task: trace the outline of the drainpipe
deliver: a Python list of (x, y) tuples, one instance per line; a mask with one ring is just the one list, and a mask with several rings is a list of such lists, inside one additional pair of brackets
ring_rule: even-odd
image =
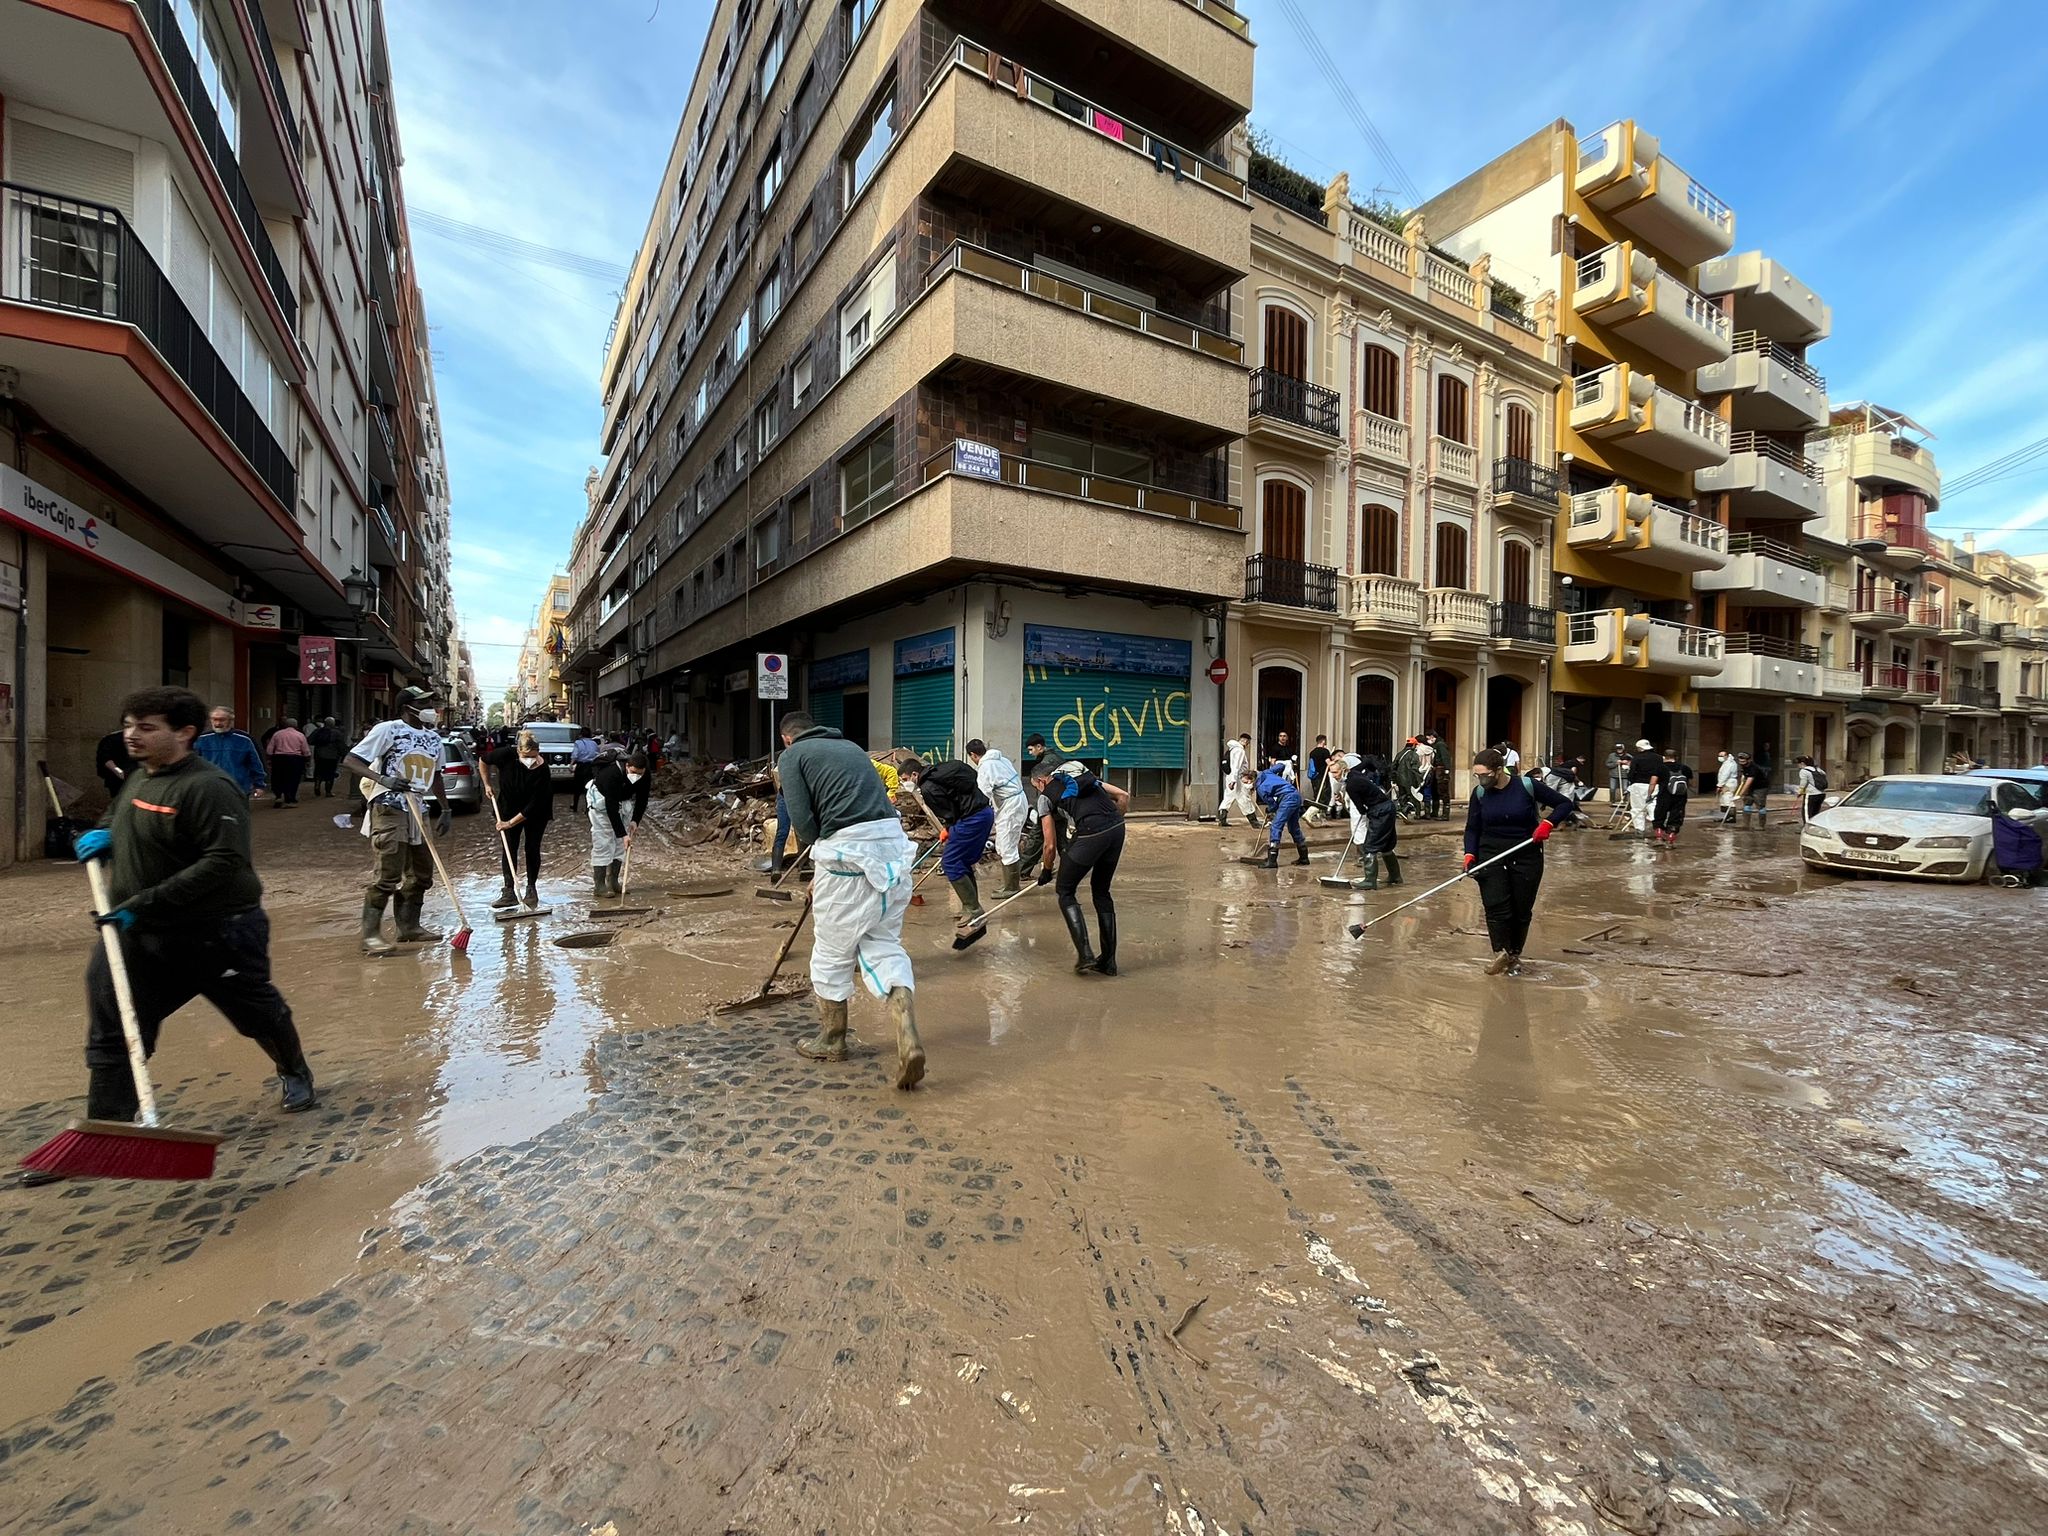
[[(19, 564), (20, 601), (16, 610), (13, 688), (14, 704), (14, 775), (15, 859), (25, 858), (30, 799), (28, 789), (29, 779), (27, 659), (29, 638), (30, 548), (27, 529), (17, 529), (17, 557)], [(13, 403), (11, 373), (2, 399), (5, 403), (9, 428), (14, 439), (14, 467), (26, 476), (26, 441), (21, 413)]]

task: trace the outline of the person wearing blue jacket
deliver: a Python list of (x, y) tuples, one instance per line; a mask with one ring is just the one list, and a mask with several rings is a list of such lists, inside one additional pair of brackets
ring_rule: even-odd
[(228, 774), (248, 797), (258, 795), (268, 783), (261, 752), (251, 737), (235, 728), (235, 713), (225, 706), (216, 706), (209, 714), (210, 731), (199, 733), (192, 748), (201, 757)]
[[(1573, 802), (1532, 775), (1520, 776), (1507, 771), (1502, 752), (1489, 748), (1476, 753), (1464, 841), (1464, 864), (1467, 871), (1514, 848), (1515, 852), (1473, 876), (1477, 880), (1494, 955), (1486, 970), (1488, 975), (1517, 974), (1543, 872), (1543, 845), (1557, 824), (1571, 821), (1577, 812)], [(1532, 847), (1517, 847), (1534, 839)]]
[(1256, 795), (1269, 814), (1269, 850), (1263, 867), (1270, 869), (1278, 868), (1279, 843), (1284, 828), (1291, 834), (1297, 852), (1296, 865), (1308, 865), (1310, 859), (1301, 820), (1305, 805), (1297, 787), (1281, 772), (1277, 763), (1261, 772), (1256, 783)]

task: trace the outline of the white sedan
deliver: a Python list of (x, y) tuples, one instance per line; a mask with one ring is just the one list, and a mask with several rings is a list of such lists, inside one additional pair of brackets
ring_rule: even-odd
[(2019, 785), (1951, 775), (1890, 775), (1868, 781), (1813, 818), (1801, 829), (1800, 852), (1806, 865), (1835, 872), (1881, 873), (1967, 883), (1981, 880), (1992, 854), (1993, 807), (2005, 810), (2032, 808), (2037, 802)]

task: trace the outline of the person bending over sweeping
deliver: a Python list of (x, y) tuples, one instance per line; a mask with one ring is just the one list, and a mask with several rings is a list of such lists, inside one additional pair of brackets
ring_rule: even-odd
[(1269, 767), (1260, 774), (1256, 783), (1257, 798), (1269, 813), (1269, 847), (1263, 868), (1277, 869), (1280, 838), (1284, 829), (1291, 834), (1297, 852), (1296, 865), (1309, 865), (1310, 858), (1301, 823), (1305, 803), (1295, 785), (1281, 774), (1276, 767)]
[(522, 847), (526, 879), (523, 901), (528, 908), (539, 907), (537, 881), (541, 866), (541, 844), (552, 815), (553, 795), (552, 778), (541, 749), (532, 733), (521, 731), (517, 744), (497, 748), (484, 758), (485, 765), (496, 772), (494, 790), (504, 883), (500, 894), (490, 905), (495, 909), (511, 908), (522, 900), (515, 892), (516, 875), (508, 851)]
[(424, 898), (433, 881), (433, 864), (422, 827), (407, 804), (407, 796), (430, 796), (436, 803), (435, 835), (446, 836), (453, 818), (440, 773), (442, 749), (435, 692), (415, 685), (399, 694), (400, 718), (377, 723), (343, 760), (343, 771), (360, 777), (368, 805), (360, 830), (372, 842), (373, 866), (362, 912), (361, 937), (364, 954), (390, 955), (394, 947), (380, 936), (383, 912), (395, 900), (398, 943), (432, 942), (441, 936), (420, 926)]
[(1489, 748), (1477, 753), (1473, 761), (1473, 786), (1464, 838), (1464, 865), (1468, 869), (1533, 838), (1535, 843), (1476, 875), (1494, 956), (1486, 969), (1488, 975), (1517, 974), (1543, 872), (1543, 845), (1558, 822), (1567, 822), (1576, 814), (1571, 801), (1534, 778), (1509, 774), (1500, 751)]
[[(595, 769), (585, 792), (592, 838), (591, 862), (595, 896), (622, 895), (622, 863), (635, 830), (645, 817), (652, 785), (647, 754), (636, 752), (622, 760), (601, 761)], [(631, 803), (630, 819), (621, 815), (621, 808)]]
[(944, 829), (941, 869), (962, 905), (961, 933), (981, 927), (983, 916), (974, 869), (987, 845), (996, 818), (992, 805), (980, 789), (975, 769), (955, 759), (933, 764), (915, 763), (903, 774)]
[[(1068, 772), (1045, 757), (1032, 769), (1032, 780), (1046, 814), (1066, 833), (1058, 858), (1056, 896), (1076, 951), (1076, 973), (1117, 976), (1117, 919), (1111, 887), (1125, 842), (1126, 792), (1080, 767)], [(1086, 920), (1076, 897), (1082, 876), (1088, 876), (1100, 935), (1100, 953), (1091, 950)], [(1048, 840), (1040, 884), (1053, 874), (1055, 838)]]
[[(109, 860), (111, 912), (99, 921), (116, 926), (123, 942), (144, 1053), (152, 1056), (163, 1020), (195, 997), (203, 997), (259, 1046), (277, 1069), (283, 1111), (298, 1112), (315, 1107), (314, 1085), (289, 1006), (270, 978), (269, 919), (261, 905), (262, 885), (251, 863), (248, 797), (235, 780), (192, 750), (208, 715), (200, 696), (178, 688), (153, 688), (133, 693), (123, 703), (125, 745), (142, 770), (128, 776), (98, 827), (79, 835), (74, 848), (80, 860)], [(94, 1120), (132, 1121), (139, 1107), (108, 959), (96, 945), (86, 976), (90, 1020), (85, 1055), (89, 1073), (87, 1115)]]
[(815, 873), (809, 902), (815, 923), (810, 973), (820, 1020), (819, 1034), (797, 1046), (801, 1054), (820, 1061), (845, 1061), (849, 1005), (857, 977), (879, 999), (885, 999), (897, 1026), (898, 1089), (914, 1089), (925, 1075), (926, 1059), (915, 1020), (913, 969), (900, 935), (910, 900), (915, 853), (867, 753), (832, 728), (817, 726), (807, 714), (793, 710), (781, 716), (783, 790), (798, 837), (810, 848)]
[(1394, 798), (1383, 782), (1386, 770), (1381, 759), (1374, 755), (1363, 758), (1350, 770), (1344, 783), (1345, 794), (1355, 809), (1352, 832), (1363, 866), (1363, 876), (1351, 882), (1354, 889), (1377, 890), (1379, 860), (1385, 859), (1389, 887), (1403, 885), (1399, 857), (1395, 851), (1398, 829), (1398, 818)]

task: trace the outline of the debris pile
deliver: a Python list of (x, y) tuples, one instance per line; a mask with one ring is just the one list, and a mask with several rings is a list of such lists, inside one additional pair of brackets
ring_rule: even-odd
[[(654, 773), (654, 796), (648, 813), (674, 835), (682, 850), (709, 852), (725, 849), (748, 856), (764, 855), (774, 833), (776, 788), (767, 757), (725, 763), (663, 762)], [(890, 784), (908, 836), (918, 843), (928, 842), (937, 834), (906, 789), (896, 788), (895, 779), (902, 766), (918, 761), (916, 752), (893, 747), (870, 754), (885, 782)]]

